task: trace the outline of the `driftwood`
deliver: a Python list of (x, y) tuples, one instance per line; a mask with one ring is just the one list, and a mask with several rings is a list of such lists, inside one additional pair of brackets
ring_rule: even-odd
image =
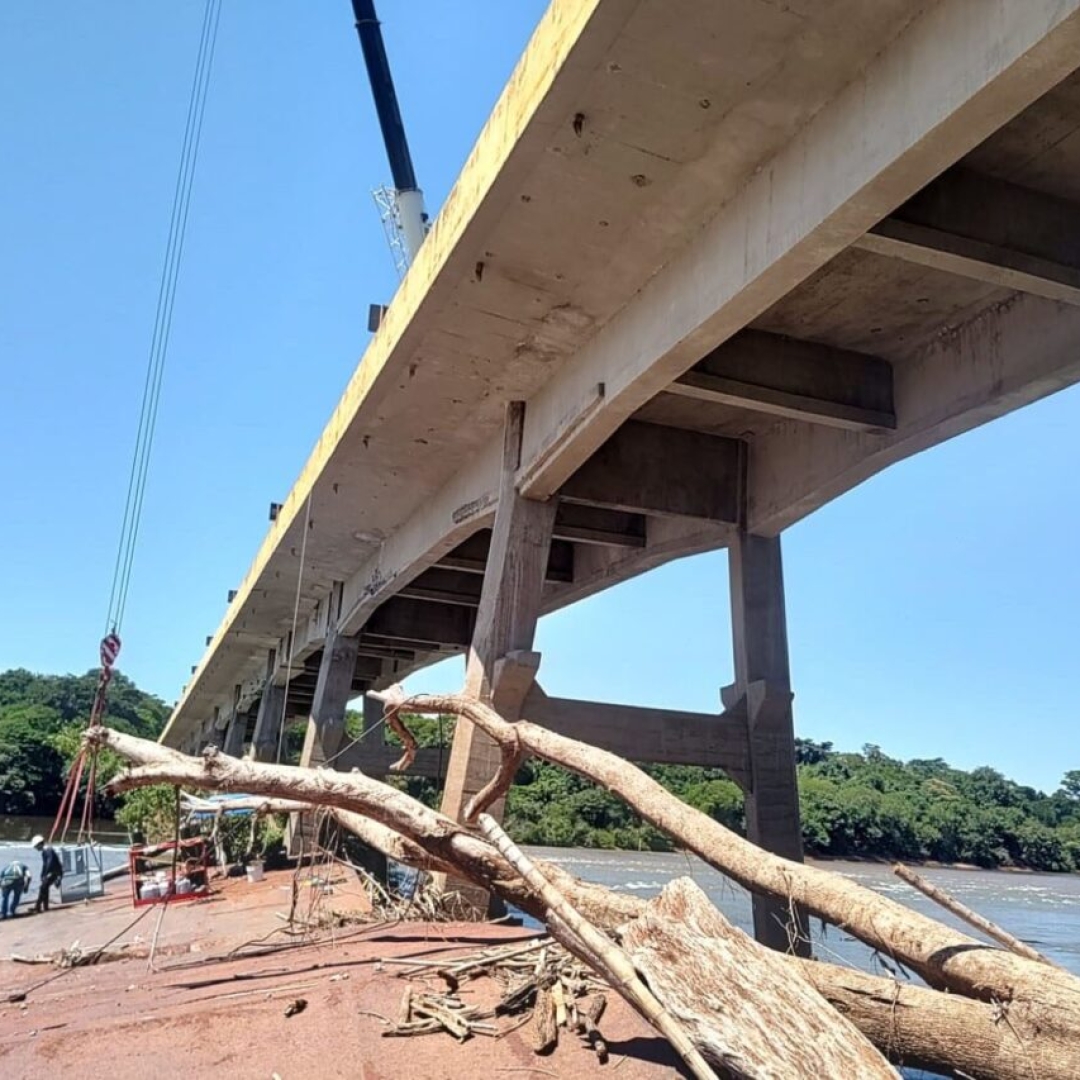
[(803, 972), (832, 1006), (860, 1029), (891, 1060), (935, 1073), (981, 1080), (1072, 1080), (1080, 1075), (1080, 1047), (1055, 1045), (1042, 1037), (1036, 1010), (1022, 1003), (986, 1003), (874, 976), (830, 964), (803, 961)]
[[(632, 963), (619, 947), (584, 918), (574, 907), (544, 876), (488, 814), (479, 814), (479, 824), (486, 836), (540, 897), (546, 906), (545, 919), (553, 935), (569, 950), (592, 966), (654, 1027), (664, 1035), (699, 1080), (716, 1080), (715, 1074), (680, 1023), (641, 980)], [(557, 1024), (565, 1022), (557, 1016)]]
[(598, 995), (590, 1001), (583, 1015), (583, 1033), (596, 1054), (600, 1064), (606, 1063), (608, 1056), (608, 1046), (599, 1031), (598, 1026), (606, 1007), (606, 999), (602, 995)]
[(931, 985), (987, 1000), (1028, 1000), (1043, 1007), (1046, 1031), (1067, 1041), (1077, 1037), (1080, 980), (1065, 972), (989, 946), (838, 875), (768, 853), (674, 796), (640, 769), (615, 754), (557, 734), (525, 720), (510, 725), (488, 706), (461, 695), (417, 695), (397, 704), (399, 712), (455, 714), (477, 725), (499, 744), (517, 746), (523, 752), (569, 769), (615, 794), (643, 818), (750, 891), (801, 906), (824, 921), (841, 928), (918, 973)]
[[(983, 1004), (952, 995), (904, 987), (890, 979), (846, 973), (825, 963), (805, 966), (822, 996), (845, 1014), (884, 1052), (897, 1061), (909, 1061), (937, 1071), (950, 1072), (954, 1054), (961, 1070), (980, 1080), (1031, 1080), (1033, 1061), (1042, 1080), (1073, 1080), (1080, 1075), (1080, 997), (1077, 980), (1042, 965), (1034, 965), (1040, 978), (1053, 977), (1067, 989), (1048, 1004), (1037, 993), (1003, 994), (990, 982), (976, 988), (972, 996), (995, 997), (1000, 1004)], [(492, 891), (539, 918), (545, 906), (492, 845), (398, 791), (357, 774), (339, 774), (239, 761), (217, 754), (195, 759), (148, 741), (101, 728), (91, 735), (140, 767), (114, 781), (116, 791), (157, 782), (291, 798), (309, 806), (328, 806), (341, 824), (394, 859), (421, 869), (445, 869)], [(641, 899), (580, 882), (555, 867), (541, 867), (573, 904), (596, 924), (611, 928), (640, 916), (645, 908)], [(918, 927), (928, 924), (944, 950), (996, 952), (894, 903), (886, 912), (892, 920), (906, 912)], [(869, 897), (862, 910), (870, 921), (881, 912), (872, 902), (883, 898), (852, 885), (856, 900)], [(770, 865), (784, 862), (732, 837)], [(946, 1030), (964, 1031), (963, 1058)], [(788, 957), (783, 960), (792, 970), (804, 970), (804, 962)], [(1022, 967), (1030, 962), (1007, 957)]]
[(550, 988), (541, 988), (537, 993), (532, 1022), (532, 1044), (534, 1052), (538, 1054), (548, 1054), (557, 1046), (558, 1034), (555, 1009)]
[(728, 922), (689, 878), (680, 878), (668, 884), (657, 899), (648, 903), (644, 915), (630, 924), (622, 936), (623, 945), (638, 970), (710, 1060), (732, 1077), (806, 1078), (827, 1077), (892, 1078), (898, 1076), (872, 1044), (825, 1002), (809, 981), (793, 972), (782, 956), (763, 947)]
[(945, 891), (901, 863), (892, 867), (895, 874), (910, 885), (959, 918), (1001, 944), (1013, 953), (1044, 964), (1053, 964), (1045, 956), (990, 920), (979, 914)]

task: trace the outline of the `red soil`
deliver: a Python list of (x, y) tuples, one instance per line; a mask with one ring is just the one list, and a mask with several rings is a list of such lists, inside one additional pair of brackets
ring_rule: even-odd
[[(476, 1080), (480, 1077), (600, 1076), (617, 1073), (617, 1080), (680, 1075), (670, 1048), (612, 993), (602, 1026), (612, 1059), (603, 1067), (575, 1036), (563, 1034), (554, 1054), (538, 1058), (529, 1047), (527, 1027), (498, 1040), (476, 1037), (462, 1044), (445, 1034), (385, 1039), (380, 1017), (394, 1018), (405, 987), (400, 965), (382, 964), (380, 958), (472, 953), (487, 945), (530, 937), (530, 931), (491, 925), (409, 923), (350, 928), (320, 942), (278, 952), (227, 959), (230, 949), (270, 934), (270, 943), (287, 941), (277, 914), (288, 911), (292, 874), (283, 871), (255, 885), (240, 879), (217, 885), (210, 900), (170, 905), (162, 921), (153, 973), (146, 957), (160, 909), (152, 908), (136, 926), (122, 933), (136, 916), (122, 884), (104, 899), (0, 923), (0, 999), (28, 990), (25, 1002), (0, 1004), (0, 1074), (24, 1079), (68, 1077), (137, 1080), (162, 1076), (207, 1077), (219, 1074), (233, 1080), (347, 1077), (351, 1080), (416, 1077), (432, 1080)], [(99, 946), (117, 934), (138, 954), (119, 961), (68, 970), (47, 985), (31, 989), (58, 971), (51, 966), (14, 963), (8, 954), (34, 955), (70, 946), (77, 938), (84, 948)], [(493, 983), (481, 980), (465, 987), (480, 1000), (493, 991)], [(335, 907), (360, 906), (347, 888), (336, 890)], [(307, 1002), (302, 1011), (286, 1019), (286, 1007), (300, 997)]]

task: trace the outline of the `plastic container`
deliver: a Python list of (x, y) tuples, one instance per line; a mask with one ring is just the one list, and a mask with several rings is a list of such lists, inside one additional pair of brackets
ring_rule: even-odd
[(192, 889), (191, 881), (187, 877), (182, 877), (177, 879), (175, 889), (177, 895), (188, 895)]
[(163, 896), (162, 886), (157, 881), (147, 881), (142, 884), (140, 892), (140, 899), (145, 900), (159, 899)]
[(253, 860), (247, 864), (246, 871), (247, 881), (254, 883), (264, 880), (264, 866), (262, 860)]

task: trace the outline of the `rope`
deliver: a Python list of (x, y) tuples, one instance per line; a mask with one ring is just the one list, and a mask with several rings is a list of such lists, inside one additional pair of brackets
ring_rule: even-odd
[(310, 528), (313, 489), (307, 497), (302, 539), (291, 629), (289, 639), (289, 655), (287, 659), (286, 679), (283, 693), (275, 762), (280, 764), (282, 756), (289, 689), (292, 673), (292, 663), (296, 648), (296, 633), (306, 554), (307, 539)]
[(221, 0), (206, 0), (199, 46), (189, 100), (188, 111), (176, 181), (167, 244), (160, 280), (156, 314), (147, 363), (138, 428), (132, 459), (122, 526), (117, 550), (105, 629), (117, 632), (122, 626), (134, 561), (158, 412), (165, 363), (169, 344), (176, 291), (183, 251), (193, 183), (196, 168), (221, 11)]
[[(88, 837), (92, 831), (93, 813), (93, 800), (96, 786), (97, 748), (87, 751), (84, 746), (79, 751), (70, 768), (67, 783), (49, 837), (50, 846), (63, 820), (61, 843), (65, 839), (70, 825), (84, 768), (88, 757), (90, 764), (86, 794), (77, 841), (81, 844), (85, 833)], [(121, 640), (113, 631), (100, 642), (99, 653), (101, 668), (87, 729), (103, 724), (107, 703), (107, 690), (112, 678), (113, 670), (121, 648)]]

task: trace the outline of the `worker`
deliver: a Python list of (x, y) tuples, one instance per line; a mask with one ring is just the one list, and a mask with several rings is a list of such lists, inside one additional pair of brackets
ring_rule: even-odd
[(50, 844), (46, 844), (44, 837), (39, 834), (33, 837), (31, 843), (34, 849), (40, 851), (42, 855), (42, 868), (38, 895), (34, 911), (38, 913), (49, 910), (49, 891), (52, 885), (59, 884), (63, 873), (63, 868), (60, 858), (55, 850)]
[(16, 860), (9, 864), (0, 874), (0, 918), (5, 919), (15, 916), (17, 907), (23, 895), (29, 888), (31, 881), (31, 875), (29, 869), (23, 864)]

